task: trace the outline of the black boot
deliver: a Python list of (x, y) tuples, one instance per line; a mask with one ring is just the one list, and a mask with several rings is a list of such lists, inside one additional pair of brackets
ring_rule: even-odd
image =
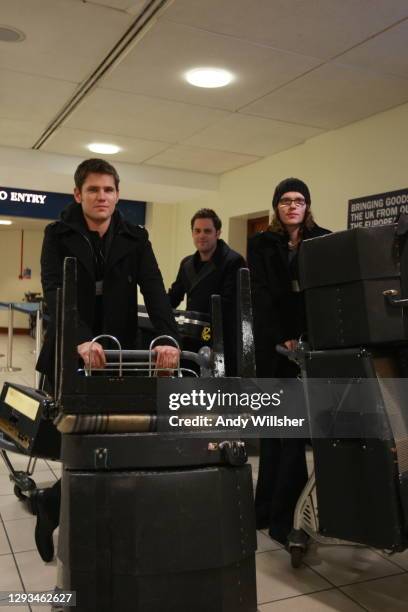
[[(56, 486), (49, 489), (38, 489), (33, 492), (31, 496), (32, 507), (37, 517), (37, 521), (35, 529), (35, 540), (38, 551), (43, 561), (50, 562), (54, 557), (53, 533), (59, 522), (59, 502), (57, 506), (55, 500)], [(57, 485), (59, 489), (59, 482)]]

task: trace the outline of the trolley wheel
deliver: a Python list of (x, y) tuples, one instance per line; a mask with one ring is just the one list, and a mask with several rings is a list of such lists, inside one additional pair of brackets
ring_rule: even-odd
[[(23, 480), (20, 478), (15, 480), (14, 489), (14, 493), (17, 498), (21, 501), (26, 501), (29, 496), (22, 491), (34, 491), (37, 487), (35, 481), (31, 478), (26, 476)], [(23, 489), (20, 487), (24, 486)]]
[(27, 498), (25, 494), (23, 493), (18, 485), (14, 485), (14, 493), (17, 498), (21, 501), (25, 501)]
[(289, 552), (290, 552), (291, 560), (291, 564), (294, 569), (298, 569), (302, 564), (304, 555), (306, 551), (303, 547), (299, 546), (291, 546)]

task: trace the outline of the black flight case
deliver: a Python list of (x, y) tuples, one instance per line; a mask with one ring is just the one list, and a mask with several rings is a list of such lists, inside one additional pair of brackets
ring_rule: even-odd
[[(75, 260), (68, 258), (65, 262), (59, 354), (61, 358), (58, 404), (59, 409), (58, 426), (62, 434), (62, 456), (63, 464), (61, 516), (58, 549), (58, 556), (62, 565), (62, 589), (77, 591), (77, 610), (84, 612), (122, 612), (126, 610), (147, 612), (256, 612), (255, 552), (256, 540), (251, 471), (246, 462), (245, 448), (241, 440), (230, 440), (224, 445), (210, 431), (197, 437), (189, 433), (157, 432), (156, 407), (157, 377), (112, 374), (108, 376), (80, 376), (76, 371), (75, 348), (72, 344), (77, 319), (76, 304)], [(208, 353), (198, 359), (202, 372), (208, 367)], [(140, 350), (132, 356), (139, 359)]]

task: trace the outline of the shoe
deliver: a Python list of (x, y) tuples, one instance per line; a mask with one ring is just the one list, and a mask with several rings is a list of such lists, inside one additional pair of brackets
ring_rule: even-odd
[(49, 509), (47, 502), (48, 501), (46, 493), (47, 489), (37, 489), (32, 493), (30, 498), (33, 510), (37, 516), (37, 520), (35, 530), (35, 540), (38, 551), (43, 561), (48, 562), (52, 561), (54, 557), (54, 552), (53, 533), (58, 524), (52, 516)]

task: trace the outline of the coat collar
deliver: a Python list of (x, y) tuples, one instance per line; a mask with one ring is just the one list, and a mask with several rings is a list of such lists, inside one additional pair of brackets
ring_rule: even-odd
[[(258, 234), (260, 240), (266, 249), (271, 248), (277, 251), (279, 257), (284, 267), (289, 269), (288, 248), (288, 234), (277, 232), (267, 230)], [(322, 228), (315, 223), (311, 229), (304, 228), (302, 239), (302, 241), (310, 238), (314, 238), (331, 232), (323, 228)]]
[[(226, 253), (229, 249), (228, 245), (222, 239), (218, 239), (216, 248), (212, 257), (209, 261), (216, 266), (218, 266), (224, 260)], [(199, 261), (200, 256), (198, 251), (196, 251), (193, 256), (194, 261)]]
[(198, 273), (196, 271), (195, 264), (199, 259), (199, 253), (197, 250), (193, 256), (187, 261), (185, 270), (190, 283), (189, 294), (193, 291), (198, 284), (215, 271), (218, 266), (222, 263), (229, 248), (222, 239), (218, 239), (216, 249), (211, 259), (200, 269)]
[[(88, 235), (89, 231), (82, 212), (82, 208), (78, 203), (74, 202), (62, 211), (60, 219), (56, 229), (57, 233), (69, 241), (70, 247), (74, 254), (85, 266), (91, 277), (95, 276), (94, 261), (94, 256), (91, 242)], [(111, 239), (111, 244), (105, 270), (105, 274), (121, 259), (134, 249), (135, 241), (140, 241), (140, 228), (126, 222), (119, 210), (115, 210), (111, 220), (111, 230), (113, 233)]]

